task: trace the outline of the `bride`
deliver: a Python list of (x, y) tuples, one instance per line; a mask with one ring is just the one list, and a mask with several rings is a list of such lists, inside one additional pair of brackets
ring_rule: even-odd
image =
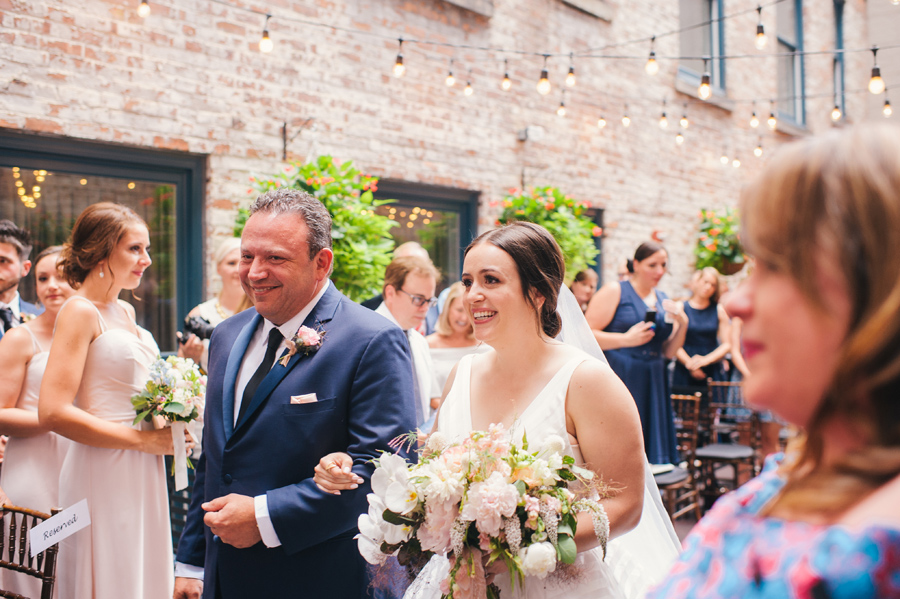
[[(556, 308), (565, 270), (560, 248), (545, 229), (530, 223), (516, 223), (480, 235), (466, 250), (462, 282), (465, 288), (464, 301), (478, 340), (492, 347), (493, 351), (463, 358), (449, 377), (435, 428), (451, 438), (460, 438), (472, 430), (487, 430), (491, 423), (500, 423), (536, 443), (553, 434), (567, 440), (565, 452), (598, 474), (616, 493), (602, 501), (610, 521), (611, 541), (605, 562), (588, 514), (580, 514), (575, 540), (577, 545), (576, 576), (537, 579), (527, 578), (523, 589), (509, 590), (509, 576), (495, 576), (503, 597), (536, 598), (564, 597), (637, 598), (664, 574), (677, 553), (677, 541), (667, 517), (660, 515), (661, 505), (646, 463), (638, 411), (627, 389), (602, 358), (602, 352), (587, 341), (573, 342), (582, 327), (581, 339), (594, 340), (571, 293), (563, 299), (575, 306), (562, 318)], [(347, 458), (343, 453), (324, 456), (316, 469), (316, 481), (324, 490), (333, 492), (352, 488), (359, 481), (343, 471)], [(414, 582), (406, 597), (440, 597), (435, 581), (444, 575), (437, 557)], [(565, 319), (564, 343), (554, 340), (560, 333)], [(576, 346), (591, 350), (595, 357)]]

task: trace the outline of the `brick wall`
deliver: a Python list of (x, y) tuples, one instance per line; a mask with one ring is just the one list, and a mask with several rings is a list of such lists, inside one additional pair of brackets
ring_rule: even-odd
[[(481, 228), (492, 225), (497, 208), (489, 206), (513, 186), (552, 184), (605, 210), (604, 273), (614, 277), (616, 263), (655, 231), (662, 231), (670, 251), (671, 276), (664, 280), (666, 290), (677, 293), (689, 276), (697, 210), (734, 204), (741, 188), (788, 135), (749, 128), (750, 105), (738, 103), (729, 111), (675, 91), (676, 62), (660, 59), (660, 73), (652, 78), (643, 71), (643, 59), (576, 60), (578, 84), (566, 97), (568, 116), (555, 116), (568, 58), (553, 58), (549, 64), (554, 91), (546, 97), (534, 92), (541, 58), (509, 55), (513, 90), (499, 90), (503, 55), (431, 45), (404, 44), (407, 75), (399, 80), (390, 74), (398, 42), (367, 33), (530, 52), (574, 52), (678, 29), (678, 1), (610, 0), (611, 21), (599, 20), (557, 0), (495, 0), (493, 17), (487, 18), (441, 0), (319, 0), (252, 4), (275, 15), (268, 25), (276, 49), (261, 55), (257, 46), (264, 18), (211, 0), (151, 2), (152, 16), (140, 19), (135, 0), (0, 0), (0, 127), (133, 145), (208, 154), (207, 222), (210, 236), (228, 235), (236, 206), (249, 200), (248, 178), (282, 168), (281, 124), (287, 120), (292, 135), (307, 118), (315, 119), (290, 145), (289, 158), (303, 159), (310, 153), (331, 153), (379, 176), (482, 191)], [(728, 95), (734, 100), (775, 95), (775, 60), (770, 58), (732, 60), (727, 67)], [(806, 50), (829, 50), (835, 42), (832, 3), (819, 0), (804, 7)], [(726, 54), (754, 54), (755, 11), (726, 21)], [(848, 0), (845, 10), (845, 45), (849, 48), (867, 47), (865, 1)], [(831, 92), (831, 55), (806, 57), (806, 90), (811, 95)], [(807, 102), (809, 132), (830, 129), (830, 96)], [(864, 89), (872, 55), (848, 55), (847, 89)], [(657, 39), (656, 50), (660, 58), (679, 54), (678, 35)], [(673, 142), (684, 101), (692, 123), (680, 148)], [(867, 97), (848, 94), (848, 116), (864, 115)], [(546, 130), (542, 140), (517, 141), (518, 130), (537, 125)], [(644, 56), (650, 46), (641, 43), (608, 50), (610, 54)], [(756, 0), (727, 0), (725, 14), (756, 8)], [(669, 130), (661, 131), (657, 124), (663, 97), (668, 98)], [(742, 159), (742, 168), (724, 167), (718, 159), (723, 150)], [(458, 85), (448, 90), (443, 79), (452, 56)], [(626, 98), (633, 123), (627, 130), (619, 123)], [(759, 160), (751, 154), (761, 131), (766, 154)], [(475, 93), (469, 98), (461, 93), (470, 68)], [(775, 16), (774, 6), (763, 14), (772, 39)], [(602, 113), (610, 124), (601, 132), (595, 124)], [(333, 25), (339, 28), (312, 27), (302, 20)]]

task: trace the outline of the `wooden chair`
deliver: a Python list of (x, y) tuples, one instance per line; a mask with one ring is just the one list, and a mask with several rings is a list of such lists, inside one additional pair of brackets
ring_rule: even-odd
[[(752, 477), (759, 473), (760, 424), (758, 414), (743, 403), (743, 382), (718, 382), (708, 379), (709, 397), (708, 409), (703, 416), (710, 438), (710, 443), (697, 449), (696, 456), (701, 463), (701, 478), (704, 486), (705, 503), (708, 508), (723, 493), (738, 487), (742, 481), (742, 468)], [(731, 472), (731, 477), (724, 477), (725, 471)]]
[[(42, 580), (40, 598), (34, 597), (30, 598), (0, 589), (0, 597), (15, 599), (51, 599), (55, 583), (58, 545), (53, 545), (32, 558), (29, 549), (28, 533), (36, 525), (51, 517), (51, 515), (25, 508), (6, 505), (0, 508), (0, 518), (9, 514), (8, 535), (0, 534), (0, 567)], [(62, 510), (52, 509), (53, 516)]]
[(654, 477), (663, 497), (663, 501), (670, 516), (673, 521), (693, 512), (698, 522), (701, 516), (701, 495), (697, 485), (698, 473), (695, 464), (698, 438), (700, 406), (703, 396), (699, 392), (693, 395), (671, 395), (675, 420), (677, 448), (687, 467), (683, 468), (677, 466), (671, 471), (660, 474)]

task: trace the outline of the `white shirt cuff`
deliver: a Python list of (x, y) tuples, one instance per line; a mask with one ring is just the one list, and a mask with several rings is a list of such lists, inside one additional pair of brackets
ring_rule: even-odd
[(176, 561), (174, 569), (174, 576), (176, 577), (198, 579), (202, 581), (204, 578), (204, 568)]
[(267, 547), (272, 548), (281, 546), (281, 542), (270, 519), (267, 501), (267, 495), (254, 496), (254, 501), (255, 515), (259, 531), (263, 542)]

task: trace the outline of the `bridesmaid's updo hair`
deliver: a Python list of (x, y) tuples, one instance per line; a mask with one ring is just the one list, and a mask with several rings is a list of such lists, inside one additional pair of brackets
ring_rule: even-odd
[[(563, 255), (556, 241), (545, 228), (530, 222), (515, 222), (508, 225), (484, 233), (471, 242), (465, 251), (466, 255), (474, 247), (483, 243), (489, 243), (506, 252), (515, 262), (521, 282), (523, 296), (536, 312), (543, 332), (551, 338), (560, 334), (561, 322), (557, 309), (558, 294), (563, 282), (565, 270)], [(538, 314), (537, 296), (544, 297), (544, 302)]]
[[(634, 261), (640, 262), (646, 259), (652, 255), (660, 251), (666, 251), (664, 246), (661, 244), (653, 241), (649, 241), (641, 244), (636, 250), (634, 256)], [(633, 272), (633, 265), (628, 271)]]
[(110, 202), (100, 202), (89, 206), (79, 215), (68, 242), (63, 246), (60, 258), (60, 266), (63, 276), (73, 289), (78, 289), (90, 273), (99, 263), (108, 258), (129, 227), (135, 224), (147, 226), (144, 220), (130, 208)]

